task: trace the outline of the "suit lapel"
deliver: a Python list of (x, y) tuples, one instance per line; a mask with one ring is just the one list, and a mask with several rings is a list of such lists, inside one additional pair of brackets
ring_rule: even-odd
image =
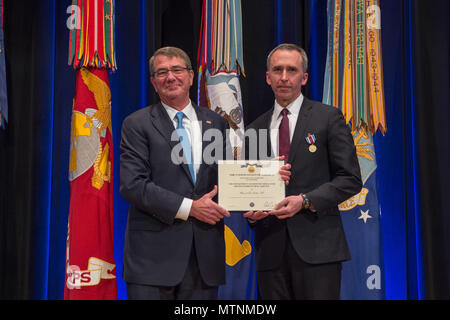
[[(260, 156), (263, 156), (266, 160), (268, 156), (271, 160), (274, 156), (272, 149), (271, 139), (270, 128), (274, 107), (273, 107), (265, 113), (262, 117), (261, 122), (261, 127), (255, 129), (265, 129), (268, 131), (266, 132), (267, 138), (267, 146), (266, 151), (267, 149), (268, 154), (262, 155), (260, 153), (259, 136), (257, 140), (258, 142), (257, 151), (258, 149), (258, 159), (262, 160), (264, 159), (260, 159)], [(259, 131), (257, 134), (259, 135)]]
[[(151, 121), (155, 127), (169, 144), (171, 151), (179, 143), (179, 139), (174, 139), (174, 141), (171, 139), (174, 129), (173, 123), (169, 116), (164, 108), (161, 103), (153, 105), (150, 109), (151, 115)], [(193, 182), (186, 160), (181, 165), (185, 173), (190, 179), (191, 183)]]
[(310, 113), (312, 106), (311, 101), (305, 97), (304, 98), (300, 111), (295, 128), (293, 136), (288, 159), (288, 163), (292, 164), (296, 156), (300, 151), (300, 146), (302, 142), (302, 139), (304, 139), (305, 135), (306, 126), (310, 117)]
[[(273, 158), (272, 149), (272, 144), (270, 138), (270, 124), (272, 120), (272, 116), (274, 107), (273, 107), (264, 113), (254, 122), (250, 126), (251, 129), (247, 128), (245, 130), (256, 130), (256, 142), (249, 139), (248, 143), (253, 144), (251, 143), (256, 143), (257, 160), (267, 160), (267, 156), (269, 159)], [(268, 154), (262, 154), (261, 147), (261, 139), (260, 130), (266, 130), (266, 143), (267, 141), (266, 152)], [(249, 153), (251, 149), (251, 145), (245, 145), (246, 158), (251, 156)], [(248, 160), (256, 160), (250, 158)]]
[(204, 151), (207, 145), (208, 144), (204, 143), (203, 138), (205, 136), (205, 132), (209, 129), (214, 128), (213, 124), (211, 119), (207, 118), (207, 117), (203, 109), (202, 108), (204, 107), (198, 107), (196, 104), (192, 103), (193, 106), (197, 116), (197, 118), (200, 123), (200, 125), (202, 133), (202, 157), (200, 166), (197, 175), (197, 182), (203, 176), (202, 173), (206, 168), (207, 166), (203, 159)]
[(150, 107), (151, 119), (152, 122), (155, 127), (169, 144), (172, 148), (180, 141), (172, 141), (171, 139), (174, 129), (173, 123), (161, 103), (159, 103), (154, 105)]

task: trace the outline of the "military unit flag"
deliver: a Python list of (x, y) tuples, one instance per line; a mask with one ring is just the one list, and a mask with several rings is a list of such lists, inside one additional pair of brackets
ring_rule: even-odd
[(116, 69), (113, 45), (114, 2), (110, 0), (74, 0), (75, 11), (73, 28), (70, 33), (69, 62), (76, 70), (76, 89), (73, 105), (69, 171), (70, 191), (70, 206), (67, 237), (66, 264), (66, 283), (64, 295), (65, 300), (92, 299), (98, 300), (105, 299), (110, 300), (117, 299), (116, 271), (114, 259), (113, 216), (113, 148), (111, 116), (111, 95), (107, 68)]
[(363, 187), (361, 192), (339, 205), (345, 230), (353, 259), (343, 263), (341, 294), (342, 299), (385, 299), (383, 255), (381, 232), (381, 209), (378, 201), (376, 171), (377, 166), (373, 141), (373, 134), (379, 130), (384, 136), (386, 129), (380, 32), (381, 22), (379, 0), (328, 0), (327, 8), (328, 26), (328, 39), (327, 56), (324, 83), (323, 102), (341, 109), (347, 122), (351, 126), (362, 175)]
[[(203, 0), (200, 40), (198, 52), (198, 69), (199, 73), (198, 94), (198, 105), (209, 108), (221, 115), (227, 120), (230, 126), (230, 137), (235, 159), (240, 159), (244, 132), (243, 108), (239, 77), (241, 75), (245, 76), (243, 60), (242, 39), (242, 17), (240, 0)], [(226, 275), (227, 283), (219, 288), (219, 299), (256, 299), (256, 274), (253, 262), (254, 261), (252, 232), (242, 215), (233, 215), (225, 220), (226, 268)]]

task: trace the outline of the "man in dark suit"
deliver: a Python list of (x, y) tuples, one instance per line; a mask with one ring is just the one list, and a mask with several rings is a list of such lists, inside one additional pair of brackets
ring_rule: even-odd
[(130, 204), (125, 238), (124, 259), (124, 278), (129, 299), (217, 299), (217, 287), (225, 282), (224, 217), (230, 214), (212, 200), (217, 195), (217, 164), (201, 160), (205, 145), (202, 141), (203, 132), (212, 128), (220, 130), (223, 138), (224, 153), (227, 145), (226, 131), (229, 127), (224, 118), (206, 108), (196, 107), (189, 97), (189, 89), (193, 81), (193, 73), (190, 60), (186, 53), (180, 49), (172, 47), (158, 49), (149, 62), (152, 83), (162, 102), (134, 112), (123, 121), (120, 163), (120, 193)]
[(286, 191), (287, 197), (278, 204), (272, 212), (251, 211), (245, 214), (255, 232), (256, 261), (259, 292), (261, 299), (339, 299), (341, 272), (341, 262), (350, 259), (350, 255), (337, 205), (361, 191), (362, 185), (359, 166), (353, 139), (349, 128), (346, 124), (341, 112), (336, 108), (309, 100), (301, 94), (301, 87), (307, 83), (308, 77), (306, 52), (301, 48), (292, 44), (281, 44), (268, 55), (266, 80), (273, 90), (275, 97), (274, 107), (254, 121), (246, 130), (256, 130), (267, 129), (269, 154), (257, 155), (261, 159), (284, 155), (291, 166), (291, 176)]

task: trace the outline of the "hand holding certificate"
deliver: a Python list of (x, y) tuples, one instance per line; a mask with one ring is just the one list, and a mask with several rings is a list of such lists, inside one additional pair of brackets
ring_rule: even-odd
[(250, 161), (238, 160), (236, 161), (219, 161), (218, 187), (219, 191), (219, 205), (225, 208), (229, 211), (247, 211), (251, 210), (256, 211), (270, 211), (274, 209), (276, 204), (285, 199), (285, 183), (278, 172), (285, 162), (276, 160), (264, 161)]

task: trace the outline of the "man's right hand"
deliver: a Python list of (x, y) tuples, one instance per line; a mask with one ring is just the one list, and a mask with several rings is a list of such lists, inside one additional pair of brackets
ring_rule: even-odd
[(206, 194), (198, 200), (193, 201), (189, 215), (199, 220), (209, 224), (214, 225), (219, 221), (225, 217), (231, 217), (228, 211), (213, 201), (212, 199), (217, 193), (217, 185), (215, 185), (212, 191)]

